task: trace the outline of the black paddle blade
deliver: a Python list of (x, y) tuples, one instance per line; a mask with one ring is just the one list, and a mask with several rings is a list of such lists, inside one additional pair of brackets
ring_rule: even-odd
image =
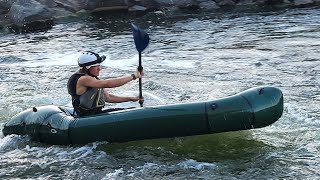
[(145, 31), (141, 29), (137, 26), (133, 24), (131, 24), (133, 29), (133, 35), (136, 48), (139, 53), (140, 53), (148, 46), (149, 42), (149, 36)]

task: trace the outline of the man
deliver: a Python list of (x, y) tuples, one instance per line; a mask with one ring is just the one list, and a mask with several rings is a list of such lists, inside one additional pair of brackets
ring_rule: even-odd
[(112, 88), (121, 86), (129, 82), (138, 78), (142, 78), (145, 73), (137, 71), (133, 74), (117, 78), (107, 79), (103, 80), (98, 78), (101, 69), (100, 64), (105, 60), (106, 56), (100, 56), (96, 53), (88, 51), (83, 53), (82, 53), (78, 59), (78, 64), (81, 68), (69, 78), (68, 83), (68, 92), (72, 97), (72, 102), (74, 109), (78, 116), (81, 116), (101, 112), (103, 107), (105, 106), (105, 102), (115, 103), (132, 101), (136, 101), (140, 100), (139, 96), (135, 97), (131, 96), (118, 96), (108, 93), (105, 88)]

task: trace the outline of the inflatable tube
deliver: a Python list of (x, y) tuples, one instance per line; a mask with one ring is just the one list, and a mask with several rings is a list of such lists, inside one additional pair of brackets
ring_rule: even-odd
[(282, 93), (278, 88), (270, 87), (257, 87), (232, 96), (216, 100), (201, 102), (178, 104), (138, 108), (107, 112), (97, 114), (83, 117), (72, 117), (69, 109), (52, 105), (32, 108), (24, 111), (16, 115), (6, 123), (3, 129), (4, 135), (14, 134), (23, 135), (30, 135), (34, 140), (51, 144), (60, 144), (64, 145), (73, 144), (83, 144), (97, 141), (122, 142), (136, 140), (174, 137), (189, 136), (243, 130), (265, 127), (275, 122), (282, 116), (283, 110), (283, 97)]

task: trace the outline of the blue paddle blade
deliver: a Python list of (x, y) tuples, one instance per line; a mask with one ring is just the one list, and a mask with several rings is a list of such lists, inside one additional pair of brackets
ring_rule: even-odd
[(149, 42), (149, 36), (145, 31), (141, 29), (137, 26), (133, 24), (131, 24), (133, 29), (133, 35), (136, 48), (139, 53), (140, 53), (148, 46)]

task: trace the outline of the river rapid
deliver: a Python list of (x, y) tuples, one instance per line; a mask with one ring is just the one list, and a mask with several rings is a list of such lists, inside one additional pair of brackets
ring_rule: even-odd
[[(145, 29), (151, 39), (149, 46), (142, 54), (142, 63), (146, 75), (143, 81), (143, 91), (145, 95), (145, 106), (207, 100), (226, 97), (250, 88), (264, 85), (278, 87), (284, 92), (284, 115), (276, 122), (270, 126), (260, 129), (200, 136), (118, 143), (99, 142), (78, 146), (61, 146), (44, 144), (31, 141), (28, 136), (2, 136), (0, 140), (0, 179), (320, 179), (320, 91), (320, 8), (310, 8), (254, 13), (226, 13), (222, 14), (185, 12), (178, 14), (167, 12), (156, 12), (140, 17), (129, 15), (100, 15), (62, 19), (51, 29), (45, 32), (15, 34), (2, 31), (0, 35), (0, 130), (11, 117), (25, 109), (35, 106), (52, 104), (70, 106), (71, 101), (66, 88), (67, 79), (77, 68), (77, 58), (80, 52), (90, 50), (107, 55), (107, 59), (103, 64), (101, 78), (115, 77), (133, 73), (138, 63), (138, 54), (134, 46), (130, 23), (134, 23)], [(115, 94), (138, 94), (138, 82), (132, 82), (124, 86), (109, 90)]]

